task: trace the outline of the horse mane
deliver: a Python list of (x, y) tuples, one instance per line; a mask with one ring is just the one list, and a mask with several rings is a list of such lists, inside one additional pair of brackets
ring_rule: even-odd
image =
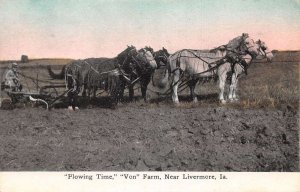
[(241, 44), (242, 41), (245, 41), (243, 40), (249, 37), (249, 34), (247, 33), (243, 33), (242, 35), (235, 38), (229, 41), (227, 45), (226, 44), (226, 48), (230, 50), (234, 50), (238, 48)]
[(151, 52), (153, 55), (154, 53), (154, 52), (153, 48), (149, 46), (145, 46), (145, 48), (144, 49)]
[(128, 52), (132, 50), (136, 49), (132, 44), (131, 46), (127, 46), (127, 48), (125, 50), (118, 54), (116, 58), (120, 65), (121, 63), (122, 65), (122, 61), (124, 61), (128, 55)]
[(227, 45), (226, 44), (227, 49), (232, 50), (233, 50), (237, 49), (240, 45), (243, 39), (242, 36), (239, 36), (229, 41)]
[(170, 54), (167, 49), (165, 49), (164, 47), (160, 50), (159, 51), (167, 55), (168, 57)]
[(265, 43), (265, 42), (260, 40), (259, 38), (255, 43), (256, 44), (264, 50), (268, 49), (268, 48)]
[(127, 48), (123, 51), (116, 56), (119, 57), (120, 57), (127, 54), (130, 50), (136, 49), (132, 44), (131, 46), (127, 46)]
[(223, 51), (221, 50), (225, 51), (227, 47), (226, 45), (223, 45), (219, 46), (213, 49), (209, 50), (210, 53), (216, 53), (218, 50)]

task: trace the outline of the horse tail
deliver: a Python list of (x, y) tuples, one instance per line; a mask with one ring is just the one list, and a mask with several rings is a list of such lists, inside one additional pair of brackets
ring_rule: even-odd
[(164, 76), (158, 84), (158, 87), (161, 88), (165, 88), (168, 82), (171, 71), (170, 64), (170, 62), (168, 58), (168, 62), (167, 62)]
[(66, 65), (63, 66), (62, 70), (59, 74), (55, 74), (52, 70), (51, 66), (49, 65), (47, 66), (48, 74), (49, 74), (51, 78), (56, 79), (64, 79), (65, 77), (65, 75)]

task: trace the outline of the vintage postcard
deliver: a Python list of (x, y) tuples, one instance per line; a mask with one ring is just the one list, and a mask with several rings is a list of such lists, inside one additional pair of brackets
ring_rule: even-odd
[(300, 191), (299, 122), (300, 0), (101, 0), (0, 0), (0, 80), (0, 192), (23, 191), (93, 191), (96, 187), (108, 191), (188, 191), (210, 190), (241, 191)]

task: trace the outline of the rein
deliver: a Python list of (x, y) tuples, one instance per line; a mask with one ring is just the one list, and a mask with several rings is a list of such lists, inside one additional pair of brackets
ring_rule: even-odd
[[(142, 69), (142, 67), (140, 63), (143, 62), (144, 66), (145, 65), (148, 63), (143, 60), (137, 58), (137, 56), (138, 54), (134, 56), (135, 55), (129, 55), (129, 52), (126, 56), (126, 57), (123, 62), (122, 66), (123, 66), (128, 62), (128, 58), (132, 58), (131, 59), (136, 66), (137, 67), (140, 69)], [(122, 67), (118, 67), (120, 68), (120, 71), (125, 80), (132, 85), (136, 83), (137, 81), (141, 79), (142, 76), (141, 75), (136, 78), (133, 80), (132, 80), (127, 76), (131, 76), (130, 74), (126, 74), (124, 70), (123, 71)], [(143, 55), (145, 58), (145, 55), (147, 51), (143, 49)], [(134, 71), (131, 72), (134, 73), (136, 75)], [(130, 50), (131, 51), (134, 49)], [(150, 61), (152, 61), (151, 59)]]
[[(198, 50), (194, 50), (184, 49), (185, 50), (181, 50), (180, 53), (176, 52), (180, 55), (176, 58), (176, 65), (177, 67), (169, 73), (174, 74), (177, 70), (181, 70), (180, 65), (180, 58), (184, 57), (193, 58), (197, 58), (205, 63), (209, 66), (209, 68), (208, 70), (193, 74), (191, 77), (194, 78), (202, 74), (210, 72), (215, 70), (222, 65), (228, 61), (228, 57), (227, 53), (226, 56), (222, 57), (221, 56), (219, 60), (212, 62), (208, 62), (204, 60), (204, 59), (197, 55), (192, 51), (196, 51)], [(226, 51), (228, 51), (237, 55), (238, 59), (239, 60), (234, 62), (239, 64), (242, 65), (240, 55), (246, 53), (241, 53), (243, 52), (241, 49), (242, 43), (245, 41), (241, 40), (239, 43), (238, 47), (240, 51), (241, 52), (235, 51), (237, 50), (226, 49)], [(181, 75), (177, 82), (172, 82), (170, 88), (162, 94), (165, 94), (175, 86), (182, 80), (184, 76), (182, 72)], [(195, 57), (183, 56), (181, 55), (183, 51), (186, 51), (192, 54)], [(187, 81), (181, 85), (182, 86), (186, 85), (187, 83)], [(210, 66), (214, 64), (216, 65), (214, 66)], [(244, 69), (245, 69), (244, 65), (243, 68)], [(248, 46), (247, 49), (249, 49)], [(183, 90), (186, 88), (182, 89)]]
[(92, 70), (99, 74), (99, 71), (94, 68), (91, 64), (84, 60), (85, 63), (89, 65)]

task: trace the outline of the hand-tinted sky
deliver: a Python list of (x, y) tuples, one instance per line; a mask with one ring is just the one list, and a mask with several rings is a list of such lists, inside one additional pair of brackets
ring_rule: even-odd
[(246, 32), (255, 39), (261, 38), (272, 49), (287, 50), (285, 49), (300, 50), (300, 0), (295, 0), (0, 0), (0, 21), (1, 25), (0, 40), (0, 59), (19, 59), (21, 54), (26, 54), (30, 57), (54, 57), (75, 58), (98, 57), (114, 57), (128, 45), (134, 45), (139, 48), (147, 45), (151, 46), (156, 50), (163, 46), (171, 52), (184, 48), (201, 49), (209, 49), (226, 43), (231, 39)]

